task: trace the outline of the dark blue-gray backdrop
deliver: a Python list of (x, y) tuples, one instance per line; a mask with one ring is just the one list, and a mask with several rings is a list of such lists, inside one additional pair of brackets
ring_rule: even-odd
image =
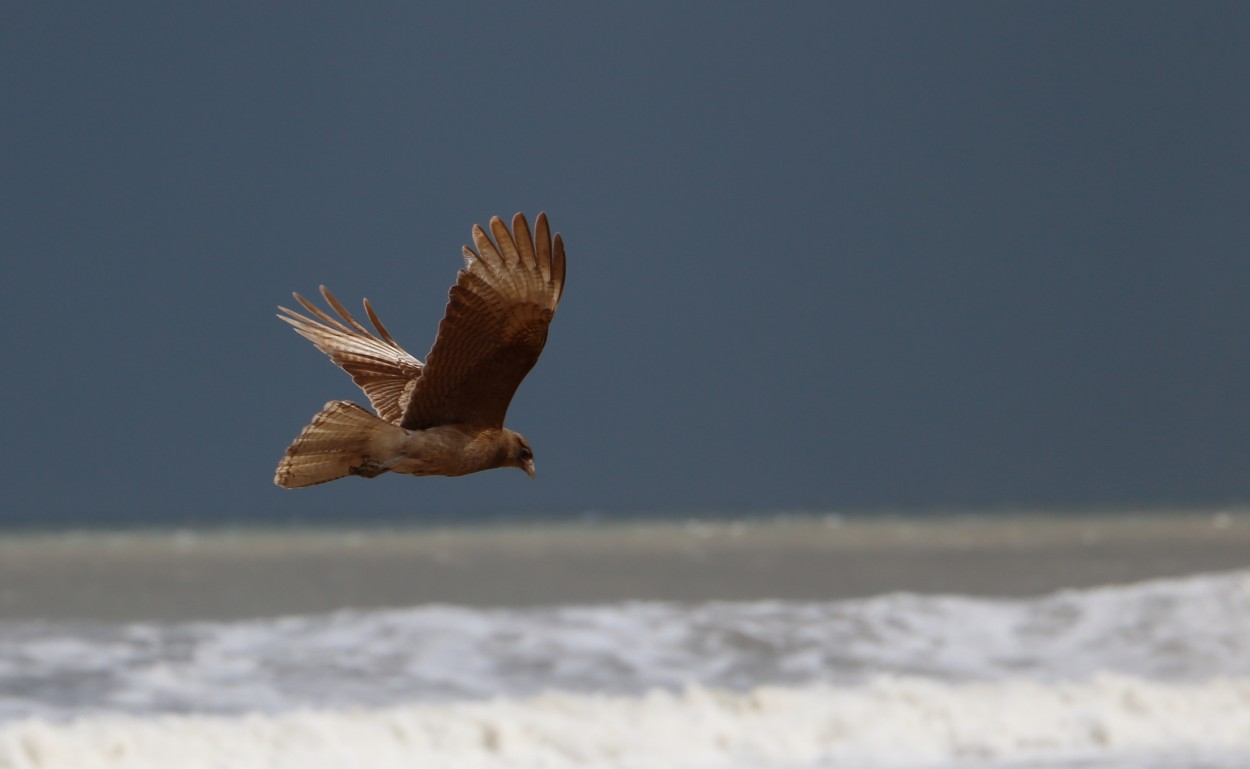
[[(192, 521), (529, 512), (1217, 505), (1250, 502), (1250, 6), (1243, 3), (698, 3), (28, 4), (0, 8), (0, 256), (3, 260), (3, 521)], [(392, 477), (283, 492), (270, 479), (283, 448), (327, 399), (362, 397), (346, 377), (272, 315), (275, 305), (325, 282), (354, 306), (367, 294), (402, 343), (425, 357), (473, 223), (516, 211), (547, 211), (569, 246), (569, 284), (544, 357), (520, 390), (508, 419), (536, 445), (538, 481), (511, 470), (451, 480)]]

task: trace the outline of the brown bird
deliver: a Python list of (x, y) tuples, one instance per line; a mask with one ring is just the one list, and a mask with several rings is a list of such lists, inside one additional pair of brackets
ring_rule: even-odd
[(552, 239), (545, 213), (538, 216), (533, 238), (523, 214), (513, 216), (511, 233), (498, 216), (490, 219), (490, 234), (476, 224), (471, 232), (476, 250), (463, 247), (466, 266), (460, 270), (432, 348), (424, 364), (400, 347), (378, 318), (367, 298), (363, 306), (377, 334), (361, 325), (323, 285), (319, 291), (342, 322), (296, 293), (294, 297), (314, 318), (280, 307), (280, 317), (348, 373), (366, 394), (377, 415), (350, 401), (330, 401), (289, 447), (277, 468), (274, 483), (285, 488), (310, 486), (350, 475), (372, 478), (389, 471), (414, 475), (458, 476), (499, 467), (517, 467), (534, 477), (533, 449), (521, 435), (503, 427), (506, 412), (517, 387), (539, 358), (565, 283), (565, 253), (560, 234)]

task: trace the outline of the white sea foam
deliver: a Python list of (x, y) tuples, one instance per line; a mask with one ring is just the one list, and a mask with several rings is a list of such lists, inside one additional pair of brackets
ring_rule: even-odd
[(689, 605), (654, 603), (507, 609), (430, 606), (224, 623), (138, 624), (0, 622), (0, 769), (127, 767), (256, 767), (611, 767), (657, 769), (732, 767), (1009, 767), (1013, 769), (1243, 769), (1250, 764), (1250, 571), (1076, 591), (1013, 601), (905, 594), (827, 603), (750, 602)]
[(1250, 571), (1059, 593), (1041, 598), (1013, 601), (903, 594), (825, 603), (713, 603), (693, 606), (653, 603), (512, 609), (431, 606), (397, 610), (354, 611), (233, 623), (144, 624), (0, 623), (0, 722), (25, 716), (63, 718), (103, 711), (141, 714), (275, 712), (297, 708), (381, 707), (409, 702), (527, 696), (553, 689), (576, 693), (638, 694), (653, 688), (679, 689), (689, 684), (742, 691), (768, 685), (852, 684), (883, 673), (956, 681), (1030, 677), (1041, 680), (1078, 679), (1105, 671), (1170, 682), (1250, 674)]
[(526, 698), (412, 705), (372, 710), (295, 711), (278, 715), (200, 716), (96, 716), (57, 724), (30, 719), (0, 726), (0, 769), (281, 769), (437, 767), (444, 769), (502, 767), (612, 767), (638, 769), (802, 767), (1244, 767), (1250, 759), (1250, 678), (1167, 684), (1106, 674), (1087, 681), (1048, 684), (1029, 680), (951, 683), (912, 677), (882, 677), (851, 687), (764, 687), (738, 692), (697, 687), (632, 696), (549, 693)]

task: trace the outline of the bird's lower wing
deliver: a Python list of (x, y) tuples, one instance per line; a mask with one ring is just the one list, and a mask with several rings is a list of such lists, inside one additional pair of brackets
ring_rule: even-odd
[(298, 294), (293, 296), (313, 317), (309, 317), (284, 307), (278, 307), (284, 314), (277, 316), (289, 324), (350, 375), (355, 383), (360, 386), (381, 418), (393, 423), (399, 421), (423, 372), (423, 364), (395, 342), (377, 317), (367, 299), (363, 301), (366, 311), (376, 330), (376, 335), (359, 323), (325, 287), (319, 288), (324, 299), (342, 318), (343, 323)]

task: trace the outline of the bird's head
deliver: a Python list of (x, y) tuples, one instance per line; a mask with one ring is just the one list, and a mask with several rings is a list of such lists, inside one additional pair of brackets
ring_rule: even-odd
[(523, 436), (512, 431), (506, 431), (507, 439), (507, 457), (506, 466), (520, 468), (533, 479), (535, 476), (535, 468), (532, 448)]

